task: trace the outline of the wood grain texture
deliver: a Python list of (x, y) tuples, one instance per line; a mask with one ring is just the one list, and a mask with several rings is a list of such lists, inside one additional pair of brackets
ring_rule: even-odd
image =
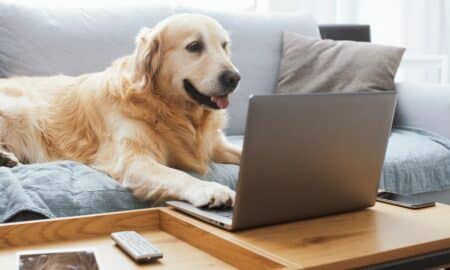
[[(270, 254), (269, 258), (282, 258), (285, 266), (301, 269), (343, 269), (360, 267), (413, 256), (450, 248), (450, 207), (445, 205), (439, 205), (435, 207), (418, 210), (411, 210), (379, 203), (375, 207), (362, 211), (355, 212), (267, 227), (248, 230), (232, 233), (217, 229), (205, 229), (230, 242), (245, 243), (246, 249), (255, 250), (262, 254)], [(199, 221), (186, 216), (182, 220), (189, 223), (198, 225)], [(175, 210), (162, 210), (167, 212)], [(181, 215), (179, 212), (173, 215)]]
[(89, 238), (108, 234), (114, 231), (127, 230), (146, 230), (159, 228), (159, 208), (137, 210), (73, 217), (24, 222), (4, 224), (0, 224), (0, 249), (17, 246), (37, 244), (65, 240)]
[[(145, 266), (134, 264), (123, 252), (116, 248), (110, 237), (110, 232), (125, 230), (134, 230), (149, 238), (151, 242), (160, 247), (164, 254), (164, 259), (155, 264), (150, 265), (153, 269), (235, 269), (229, 262), (247, 269), (275, 269), (283, 266), (233, 244), (226, 244), (226, 240), (220, 240), (226, 248), (217, 254), (236, 254), (236, 257), (223, 256), (226, 260), (220, 257), (211, 256), (209, 250), (204, 251), (191, 245), (190, 242), (181, 240), (170, 234), (163, 231), (163, 226), (160, 226), (160, 208), (149, 209), (110, 213), (95, 215), (16, 223), (0, 225), (0, 265), (6, 269), (16, 269), (16, 253), (28, 250), (64, 249), (89, 247), (97, 249), (99, 258), (105, 269), (139, 269)], [(197, 230), (192, 236), (206, 233)]]
[(109, 236), (110, 232), (122, 230), (136, 230), (160, 247), (165, 255), (164, 260), (150, 267), (160, 269), (231, 269), (235, 267), (245, 269), (335, 269), (356, 268), (437, 251), (450, 248), (450, 207), (439, 204), (435, 207), (419, 210), (411, 210), (384, 204), (376, 204), (375, 207), (362, 211), (242, 231), (231, 233), (207, 224), (168, 208), (147, 209), (87, 216), (0, 225), (0, 265), (6, 269), (14, 269), (16, 262), (15, 252), (34, 249), (92, 247), (98, 249), (100, 258), (106, 265), (106, 269), (140, 269), (144, 267), (136, 265), (114, 246)]
[(41, 244), (24, 247), (17, 247), (5, 250), (0, 250), (0, 269), (17, 270), (16, 253), (26, 250), (51, 249), (84, 248), (88, 247), (96, 250), (96, 256), (101, 264), (103, 270), (123, 270), (146, 269), (193, 269), (191, 270), (203, 269), (208, 270), (235, 269), (235, 268), (216, 258), (182, 241), (167, 233), (157, 230), (141, 231), (142, 236), (149, 240), (160, 248), (164, 253), (164, 257), (160, 260), (154, 263), (140, 265), (136, 264), (114, 245), (113, 241), (107, 236), (90, 238), (79, 240), (73, 240), (58, 242), (53, 242), (49, 244)]
[(161, 229), (194, 246), (240, 269), (253, 269), (257, 270), (270, 269), (280, 269), (290, 264), (281, 258), (276, 258), (269, 253), (260, 251), (257, 247), (247, 245), (242, 241), (234, 241), (225, 234), (219, 229), (208, 225), (199, 221), (195, 220), (175, 211), (161, 209), (160, 224)]

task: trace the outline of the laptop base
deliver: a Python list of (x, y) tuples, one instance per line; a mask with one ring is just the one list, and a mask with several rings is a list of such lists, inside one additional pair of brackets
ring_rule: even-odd
[(198, 208), (188, 203), (180, 201), (167, 201), (166, 204), (173, 207), (178, 210), (215, 226), (228, 230), (233, 230), (232, 225), (232, 214), (230, 215), (228, 214), (233, 212), (231, 209), (224, 210), (210, 209), (204, 209)]

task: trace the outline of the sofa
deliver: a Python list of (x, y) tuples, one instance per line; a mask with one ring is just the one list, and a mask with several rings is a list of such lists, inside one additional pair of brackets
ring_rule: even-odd
[[(151, 26), (169, 15), (182, 12), (200, 12), (214, 17), (230, 32), (232, 40), (232, 57), (242, 76), (240, 87), (231, 98), (229, 111), (230, 121), (226, 132), (231, 142), (242, 145), (248, 98), (252, 94), (273, 94), (277, 84), (278, 69), (281, 55), (281, 35), (283, 31), (289, 31), (312, 37), (370, 42), (370, 27), (366, 25), (318, 25), (311, 15), (300, 12), (267, 15), (246, 13), (233, 13), (199, 10), (144, 1), (125, 3), (115, 2), (107, 7), (93, 5), (84, 7), (57, 6), (41, 6), (31, 3), (0, 3), (0, 77), (53, 75), (57, 74), (76, 75), (103, 70), (116, 58), (132, 52), (136, 33), (144, 26)], [(390, 191), (407, 194), (439, 190), (450, 187), (450, 102), (450, 85), (436, 85), (423, 83), (401, 82), (396, 84), (398, 100), (393, 129), (389, 142), (380, 187)], [(102, 173), (72, 161), (63, 161), (44, 164), (23, 165), (12, 169), (0, 167), (0, 222), (49, 217), (56, 217), (151, 207), (151, 202), (140, 202), (135, 200), (130, 192)], [(208, 181), (216, 181), (235, 189), (239, 169), (237, 165), (211, 164), (209, 174), (200, 177)]]

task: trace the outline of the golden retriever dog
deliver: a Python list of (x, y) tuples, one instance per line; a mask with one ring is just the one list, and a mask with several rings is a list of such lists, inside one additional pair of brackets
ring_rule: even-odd
[(169, 17), (151, 29), (143, 28), (136, 38), (136, 48), (132, 54), (118, 59), (104, 71), (75, 77), (64, 76), (40, 77), (19, 77), (0, 80), (0, 165), (11, 167), (21, 163), (32, 163), (59, 160), (72, 160), (81, 162), (108, 174), (130, 189), (137, 198), (160, 203), (168, 199), (186, 200), (196, 206), (218, 207), (231, 206), (234, 202), (235, 193), (229, 188), (214, 182), (203, 181), (183, 172), (191, 171), (203, 174), (207, 172), (209, 162), (240, 164), (241, 150), (227, 142), (222, 129), (226, 123), (225, 109), (228, 105), (228, 95), (236, 89), (241, 77), (230, 59), (230, 40), (228, 34), (218, 22), (207, 16), (192, 14), (182, 14)]

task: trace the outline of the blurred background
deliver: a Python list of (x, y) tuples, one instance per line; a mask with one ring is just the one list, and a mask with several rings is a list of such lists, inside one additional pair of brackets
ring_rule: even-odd
[[(372, 43), (400, 46), (407, 48), (405, 55), (396, 78), (397, 81), (422, 81), (438, 83), (449, 83), (450, 73), (449, 65), (450, 43), (450, 0), (159, 0), (160, 2), (197, 8), (239, 12), (256, 12), (260, 13), (305, 11), (311, 13), (316, 19), (319, 24), (366, 24), (371, 25)], [(50, 6), (76, 6), (81, 2), (94, 6), (103, 7), (112, 0), (90, 0), (68, 1), (46, 0), (15, 0), (13, 1), (45, 2)], [(132, 0), (136, 1), (151, 1), (149, 0)], [(126, 5), (127, 1), (119, 2)]]
[(288, 12), (302, 10), (310, 12), (320, 24), (336, 23), (347, 24), (370, 24), (372, 33), (372, 42), (376, 43), (406, 47), (407, 49), (396, 80), (423, 81), (442, 83), (449, 83), (450, 72), (449, 67), (450, 39), (450, 0), (213, 0), (170, 0), (165, 2), (208, 9), (215, 9), (235, 11), (265, 12)]

